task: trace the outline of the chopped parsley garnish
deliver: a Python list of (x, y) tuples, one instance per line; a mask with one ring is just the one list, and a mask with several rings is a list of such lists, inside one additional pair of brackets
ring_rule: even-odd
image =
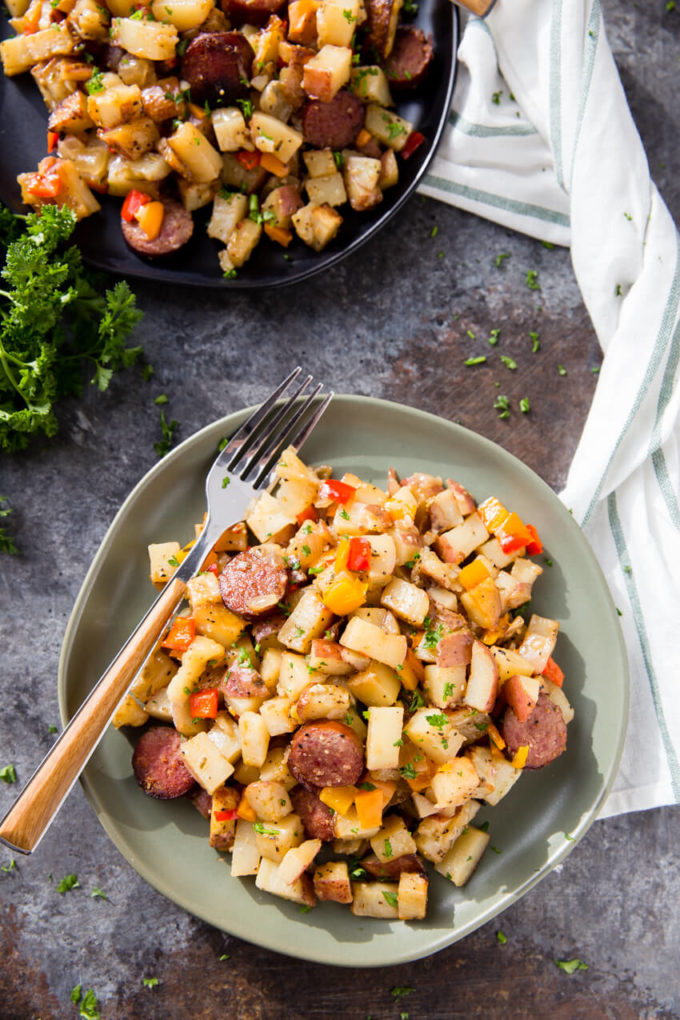
[(493, 406), (499, 412), (498, 417), (502, 419), (507, 419), (510, 415), (510, 410), (508, 398), (504, 395), (499, 395), (496, 399)]
[(75, 874), (69, 874), (60, 880), (57, 886), (57, 892), (62, 894), (76, 888), (80, 888), (80, 884)]
[(392, 857), (392, 848), (389, 839), (384, 839), (384, 853), (387, 858)]
[(144, 987), (149, 988), (153, 988), (159, 986), (159, 980), (156, 976), (148, 978), (142, 978), (142, 982)]
[(414, 712), (419, 708), (424, 706), (424, 701), (422, 697), (418, 691), (414, 691), (412, 695), (411, 701), (409, 707), (409, 711)]
[(303, 544), (302, 549), (302, 551), (303, 555), (307, 557), (311, 555), (311, 549), (307, 544)]
[(563, 365), (559, 364), (558, 363), (557, 369), (559, 376), (563, 376), (567, 375), (567, 371)]
[[(6, 553), (12, 555), (17, 555), (19, 550), (11, 536), (4, 527), (0, 527), (0, 552)], [(12, 512), (11, 507), (4, 507), (0, 506), (0, 518), (9, 516)], [(0, 497), (0, 504), (7, 502), (5, 497)]]
[(530, 403), (528, 397), (524, 397), (520, 399), (519, 404), (520, 411), (525, 414), (530, 412)]
[(438, 729), (443, 728), (448, 722), (448, 717), (443, 713), (434, 713), (425, 717), (428, 723)]
[(507, 943), (507, 937), (501, 929), (496, 932), (496, 938), (499, 944), (503, 945)]
[(377, 788), (375, 785), (367, 781), (365, 781), (359, 785), (359, 789), (369, 792), (376, 790)]
[(350, 516), (347, 510), (343, 507), (340, 511), (340, 516), (345, 520), (350, 520)]
[(17, 780), (15, 767), (12, 763), (8, 765), (0, 768), (0, 779), (7, 784), (14, 784)]
[(344, 167), (344, 157), (341, 151), (333, 151), (333, 156), (337, 169), (340, 170)]
[(95, 886), (92, 890), (90, 894), (92, 898), (100, 898), (105, 900), (109, 900), (107, 894), (99, 887)]
[(160, 406), (167, 404), (169, 400), (167, 394), (161, 394), (156, 397), (153, 401), (155, 405)]
[(503, 261), (510, 258), (510, 253), (504, 252), (499, 254), (495, 257), (494, 264), (499, 269), (502, 265)]
[(359, 880), (367, 876), (367, 873), (357, 860), (353, 862), (350, 862), (349, 869), (349, 878), (355, 880)]
[(164, 457), (169, 451), (172, 445), (174, 433), (178, 425), (177, 420), (173, 419), (168, 422), (165, 415), (165, 412), (162, 408), (160, 420), (161, 434), (161, 439), (152, 445), (159, 458)]
[(532, 353), (536, 353), (540, 348), (540, 341), (538, 332), (530, 331), (529, 336), (532, 342)]
[(446, 699), (451, 697), (454, 692), (455, 684), (451, 682), (446, 682), (443, 691), (443, 697)]
[[(72, 993), (72, 1000), (78, 1004), (80, 1009), (79, 1016), (85, 1020), (101, 1020), (101, 1014), (97, 997), (92, 989), (88, 989), (81, 998), (73, 999), (73, 995), (76, 989)], [(76, 986), (79, 991), (81, 986)]]
[(390, 994), (396, 999), (403, 997), (412, 993), (415, 991), (415, 988), (408, 986), (395, 986), (390, 989)]
[(464, 365), (469, 366), (473, 366), (485, 363), (487, 359), (483, 354), (478, 356), (471, 356), (464, 360)]
[(493, 346), (497, 345), (500, 336), (501, 328), (490, 329), (490, 334), (488, 338), (488, 343)]
[(527, 271), (526, 278), (526, 283), (527, 287), (531, 290), (540, 290), (540, 285), (538, 281), (538, 271), (531, 269)]
[(397, 893), (392, 891), (382, 890), (382, 894), (387, 903), (392, 907), (396, 909), (398, 905)]
[(10, 858), (9, 864), (1, 865), (0, 867), (0, 871), (9, 872), (17, 867), (14, 858)]
[(410, 762), (405, 765), (400, 767), (399, 771), (404, 778), (413, 780), (417, 778), (417, 773), (415, 767)]
[(253, 829), (257, 834), (269, 836), (278, 836), (280, 830), (276, 829), (267, 828), (262, 822), (253, 822)]
[(86, 83), (86, 89), (89, 95), (93, 95), (104, 90), (104, 85), (102, 80), (103, 76), (103, 72), (99, 68), (95, 67), (90, 78)]
[(435, 650), (443, 636), (444, 632), (443, 625), (440, 623), (435, 626), (430, 618), (426, 616), (425, 623), (425, 629), (423, 641), (426, 648), (430, 650)]
[(513, 371), (517, 369), (517, 363), (510, 357), (506, 355), (501, 355), (500, 360), (509, 370)]
[(253, 105), (250, 99), (237, 99), (236, 103), (240, 108), (244, 118), (248, 119), (252, 116), (253, 112)]
[(229, 476), (227, 475), (226, 474), (222, 480), (221, 487), (224, 489), (229, 485), (231, 480)]
[(501, 96), (502, 96), (504, 90), (497, 90), (492, 95), (492, 102), (496, 105), (500, 105)]
[(573, 958), (569, 960), (559, 960), (555, 959), (554, 962), (557, 967), (566, 973), (570, 975), (579, 970), (585, 970), (589, 969), (587, 964), (578, 958)]

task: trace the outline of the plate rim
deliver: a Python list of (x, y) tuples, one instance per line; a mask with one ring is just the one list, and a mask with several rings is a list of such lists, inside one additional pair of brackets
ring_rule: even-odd
[[(583, 838), (597, 817), (616, 777), (624, 746), (630, 703), (630, 672), (626, 646), (606, 579), (590, 545), (578, 524), (552, 488), (530, 467), (499, 444), (472, 430), (427, 411), (381, 398), (336, 393), (332, 402), (352, 406), (373, 406), (384, 412), (401, 414), (464, 434), (485, 449), (500, 451), (520, 473), (530, 477), (552, 504), (564, 526), (578, 532), (584, 552), (609, 596), (607, 608), (611, 619), (621, 677), (621, 719), (615, 748), (596, 799), (578, 825), (568, 834), (554, 834), (558, 846), (551, 850), (544, 865), (518, 886), (502, 894), (473, 918), (459, 927), (443, 931), (433, 938), (427, 949), (418, 948), (413, 951), (372, 946), (377, 958), (367, 959), (365, 953), (357, 959), (337, 959), (323, 952), (314, 954), (282, 946), (265, 936), (242, 931), (238, 917), (229, 919), (230, 927), (222, 926), (175, 890), (170, 896), (167, 887), (137, 855), (106, 809), (89, 778), (87, 766), (79, 781), (100, 823), (116, 848), (142, 879), (163, 896), (191, 915), (220, 930), (262, 948), (301, 960), (332, 966), (371, 968), (411, 962), (437, 953), (477, 930), (511, 906), (559, 865)], [(63, 726), (70, 718), (66, 702), (66, 674), (73, 641), (108, 546), (120, 526), (128, 507), (153, 479), (165, 472), (174, 461), (182, 459), (188, 449), (225, 430), (237, 427), (257, 405), (253, 405), (215, 419), (189, 436), (143, 475), (126, 496), (102, 538), (83, 580), (67, 623), (58, 661), (58, 706)]]

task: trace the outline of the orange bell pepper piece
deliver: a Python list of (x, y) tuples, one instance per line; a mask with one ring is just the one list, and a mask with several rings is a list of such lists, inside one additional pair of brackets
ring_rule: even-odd
[(168, 648), (180, 652), (184, 652), (188, 649), (195, 637), (196, 629), (195, 620), (191, 617), (177, 617), (174, 621), (165, 639), (162, 643), (162, 647)]

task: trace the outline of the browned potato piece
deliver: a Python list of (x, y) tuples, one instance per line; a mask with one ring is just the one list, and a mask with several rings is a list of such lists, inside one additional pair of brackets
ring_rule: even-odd
[(319, 901), (332, 901), (344, 904), (352, 903), (353, 897), (351, 883), (349, 877), (347, 861), (330, 861), (315, 868), (313, 878), (314, 890)]

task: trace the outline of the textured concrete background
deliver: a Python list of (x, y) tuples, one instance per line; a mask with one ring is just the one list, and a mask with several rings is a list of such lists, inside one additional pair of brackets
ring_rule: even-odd
[[(297, 360), (339, 391), (386, 397), (461, 421), (524, 459), (556, 489), (562, 485), (595, 385), (599, 350), (571, 272), (569, 255), (416, 196), (398, 219), (353, 258), (307, 286), (257, 295), (201, 293), (135, 284), (146, 317), (138, 335), (156, 372), (148, 384), (134, 371), (116, 379), (108, 392), (64, 408), (61, 431), (55, 442), (0, 463), (0, 490), (16, 507), (11, 521), (23, 555), (0, 561), (1, 689), (0, 766), (13, 761), (21, 785), (50, 744), (49, 725), (58, 723), (56, 680), (58, 655), (68, 616), (91, 558), (123, 498), (156, 460), (152, 445), (160, 434), (155, 396), (167, 392), (180, 439), (224, 413), (258, 401)], [(497, 920), (428, 961), (373, 971), (345, 971), (298, 962), (239, 942), (192, 918), (146, 886), (108, 840), (78, 786), (35, 855), (9, 868), (10, 854), (0, 856), (0, 1020), (58, 1020), (78, 1015), (69, 994), (76, 983), (95, 990), (106, 1020), (220, 1017), (237, 1020), (342, 1017), (348, 1020), (451, 1017), (680, 1018), (678, 903), (680, 899), (680, 811), (661, 809), (597, 823), (564, 864)], [(680, 216), (679, 148), (680, 9), (666, 11), (666, 0), (604, 0), (609, 35), (656, 180), (677, 221)], [(493, 408), (495, 373), (459, 368), (471, 345), (467, 329), (481, 336), (502, 325), (504, 348), (520, 368), (503, 376), (503, 390), (511, 399), (529, 395), (532, 412), (501, 422)], [(590, 968), (568, 977), (552, 961), (577, 956)], [(59, 896), (54, 883), (74, 871), (81, 887)], [(526, 270), (539, 270), (541, 292), (526, 289)], [(0, 814), (9, 806), (15, 789), (0, 783)], [(530, 357), (529, 331), (541, 333), (541, 352)], [(389, 992), (396, 984), (416, 989), (397, 1001)], [(493, 260), (502, 250), (512, 254), (499, 270)], [(160, 980), (153, 990), (141, 984), (150, 975)], [(107, 892), (108, 900), (90, 896), (96, 886)], [(500, 926), (508, 938), (502, 947), (495, 938)]]

